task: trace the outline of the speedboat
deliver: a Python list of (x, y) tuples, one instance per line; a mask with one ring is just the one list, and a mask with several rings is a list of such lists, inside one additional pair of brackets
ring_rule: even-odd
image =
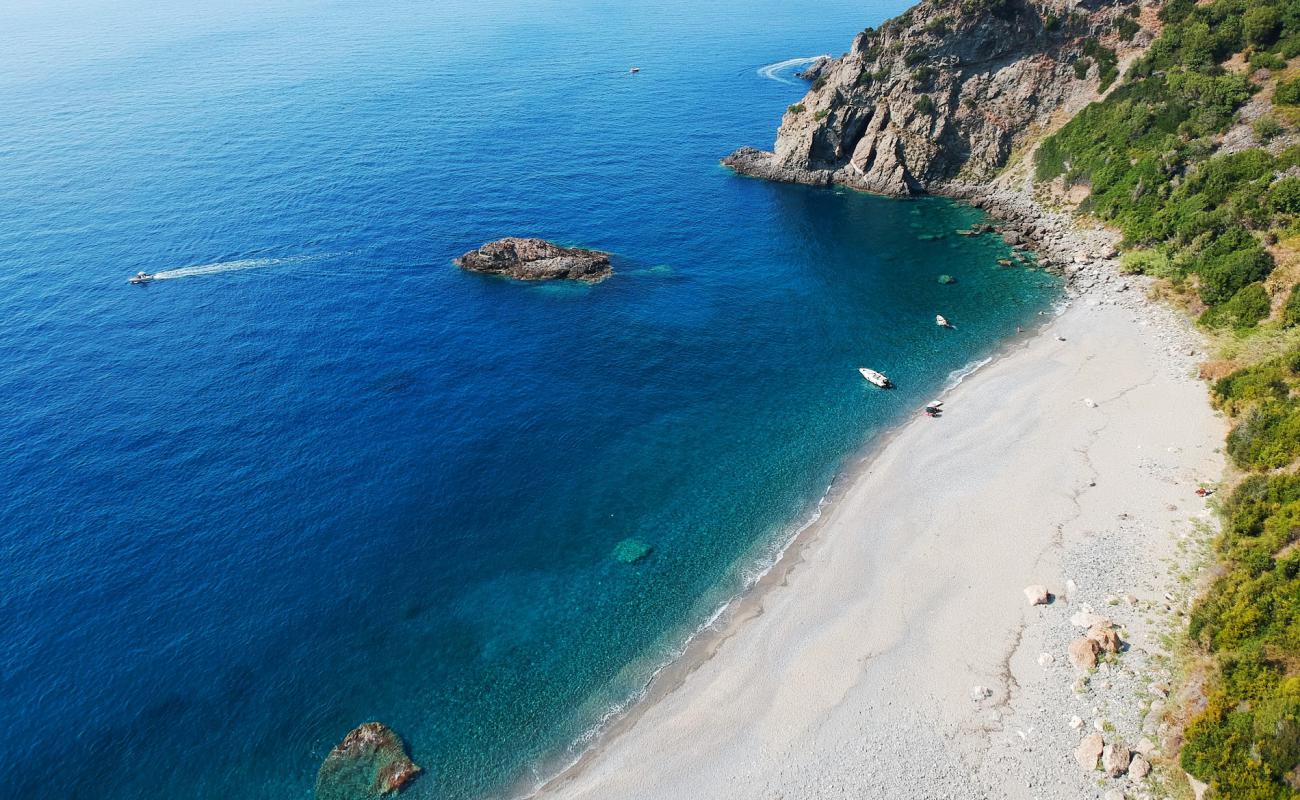
[(640, 72), (641, 71), (639, 67), (634, 66), (629, 69), (631, 74), (635, 74)]
[(953, 328), (952, 324), (942, 315), (936, 315), (935, 320), (937, 326), (945, 328)]
[(141, 271), (129, 279), (129, 283), (139, 285), (147, 283), (153, 280), (154, 276), (145, 272)]
[(869, 382), (876, 386), (885, 389), (893, 388), (893, 385), (889, 378), (877, 371), (863, 367), (859, 369), (860, 374)]

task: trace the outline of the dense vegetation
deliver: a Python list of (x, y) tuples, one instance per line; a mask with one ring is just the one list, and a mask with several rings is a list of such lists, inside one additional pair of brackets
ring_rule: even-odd
[[(1300, 146), (1291, 146), (1300, 118), (1300, 70), (1290, 62), (1300, 55), (1300, 0), (1169, 0), (1162, 9), (1163, 32), (1105, 99), (1091, 105), (1040, 146), (1035, 161), (1036, 178), (1091, 188), (1083, 209), (1112, 223), (1125, 235), (1122, 269), (1163, 278), (1199, 315), (1202, 326), (1261, 343), (1296, 341), (1282, 330), (1300, 324), (1300, 291), (1274, 274), (1279, 256), (1294, 255), (1300, 236)], [(1276, 345), (1271, 356), (1243, 367), (1213, 384), (1213, 399), (1236, 423), (1226, 443), (1233, 464), (1249, 473), (1225, 503), (1225, 528), (1214, 546), (1220, 563), (1213, 586), (1199, 600), (1190, 624), (1190, 636), (1207, 658), (1206, 706), (1189, 721), (1181, 758), (1184, 769), (1213, 787), (1218, 797), (1240, 800), (1287, 800), (1300, 796), (1300, 476), (1293, 468), (1300, 457), (1300, 347)], [(1274, 88), (1270, 111), (1247, 124), (1237, 113), (1256, 93)], [(1222, 149), (1220, 136), (1236, 124), (1247, 130), (1247, 140), (1234, 130), (1235, 146)], [(1093, 44), (1081, 73), (1105, 57)], [(1119, 36), (1130, 38), (1136, 30), (1124, 24)]]
[[(1220, 62), (1240, 52), (1276, 66), (1300, 53), (1300, 2), (1271, 5), (1259, 0), (1220, 0), (1209, 5), (1173, 0), (1161, 11), (1166, 30), (1105, 101), (1091, 105), (1040, 147), (1036, 159), (1037, 178), (1044, 181), (1061, 175), (1070, 183), (1085, 183), (1092, 187), (1086, 210), (1116, 224), (1130, 246), (1154, 248), (1166, 258), (1166, 278), (1193, 285), (1209, 308), (1234, 303), (1227, 311), (1208, 314), (1203, 320), (1208, 326), (1251, 327), (1263, 318), (1259, 283), (1274, 269), (1274, 259), (1266, 247), (1279, 237), (1300, 233), (1296, 220), (1300, 207), (1300, 181), (1282, 175), (1300, 166), (1300, 147), (1287, 148), (1275, 155), (1257, 146), (1231, 154), (1216, 154), (1214, 136), (1227, 130), (1258, 86), (1245, 75), (1224, 70)], [(1283, 131), (1277, 118), (1265, 117), (1255, 123), (1256, 138), (1268, 141)], [(1300, 81), (1293, 93), (1283, 81), (1275, 100), (1285, 108), (1300, 103)], [(1090, 39), (1084, 48), (1095, 62), (1103, 48)]]

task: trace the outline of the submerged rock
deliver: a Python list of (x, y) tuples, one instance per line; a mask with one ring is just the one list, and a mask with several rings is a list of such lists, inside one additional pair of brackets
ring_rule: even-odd
[(547, 280), (566, 279), (594, 283), (605, 279), (613, 273), (608, 253), (580, 248), (564, 247), (542, 239), (509, 237), (488, 243), (455, 259), (453, 263), (466, 270), (490, 274), (504, 275), (521, 280)]
[(333, 748), (318, 770), (315, 792), (316, 800), (360, 800), (380, 797), (400, 790), (423, 770), (406, 755), (403, 742), (392, 730), (377, 722), (368, 722), (349, 732), (342, 742)]
[(614, 558), (620, 562), (629, 564), (636, 563), (647, 557), (653, 550), (652, 546), (640, 540), (633, 538), (628, 538), (619, 542), (613, 553)]

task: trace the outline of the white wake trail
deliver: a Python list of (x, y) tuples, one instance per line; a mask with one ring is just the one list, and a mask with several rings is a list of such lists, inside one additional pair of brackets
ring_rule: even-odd
[(197, 265), (162, 271), (153, 274), (153, 280), (164, 280), (198, 276), (296, 263), (327, 257), (327, 254), (268, 258), (260, 258), (242, 259), (203, 265)]
[(829, 55), (794, 58), (761, 67), (756, 71), (760, 76), (790, 85), (800, 85), (799, 81), (787, 76), (782, 73), (795, 67), (813, 63), (821, 58), (830, 58)]

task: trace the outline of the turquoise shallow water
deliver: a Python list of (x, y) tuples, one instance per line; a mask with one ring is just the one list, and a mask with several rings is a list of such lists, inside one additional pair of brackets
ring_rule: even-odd
[[(769, 145), (781, 110), (804, 90), (777, 61), (844, 49), (855, 31), (902, 9), (900, 3), (740, 4), (479, 1), (474, 3), (283, 2), (200, 8), (184, 4), (15, 4), (0, 45), (0, 591), (0, 720), (24, 732), (0, 745), (0, 782), (12, 796), (231, 798), (307, 797), (322, 757), (355, 724), (377, 718), (396, 728), (428, 771), (406, 796), (468, 798), (500, 792), (576, 739), (623, 700), (809, 516), (842, 462), (1047, 306), (1058, 289), (1045, 274), (996, 267), (1000, 242), (952, 236), (980, 215), (944, 200), (899, 201), (736, 178), (716, 162), (737, 145)], [(506, 234), (538, 235), (615, 252), (617, 275), (599, 286), (521, 285), (455, 271), (450, 257)], [(632, 567), (611, 558), (617, 542), (632, 535), (656, 548)], [(890, 373), (901, 388), (883, 394), (857, 377), (862, 364)], [(141, 288), (124, 283), (135, 270), (169, 271), (171, 279)], [(937, 330), (933, 314), (945, 313), (959, 330)]]

